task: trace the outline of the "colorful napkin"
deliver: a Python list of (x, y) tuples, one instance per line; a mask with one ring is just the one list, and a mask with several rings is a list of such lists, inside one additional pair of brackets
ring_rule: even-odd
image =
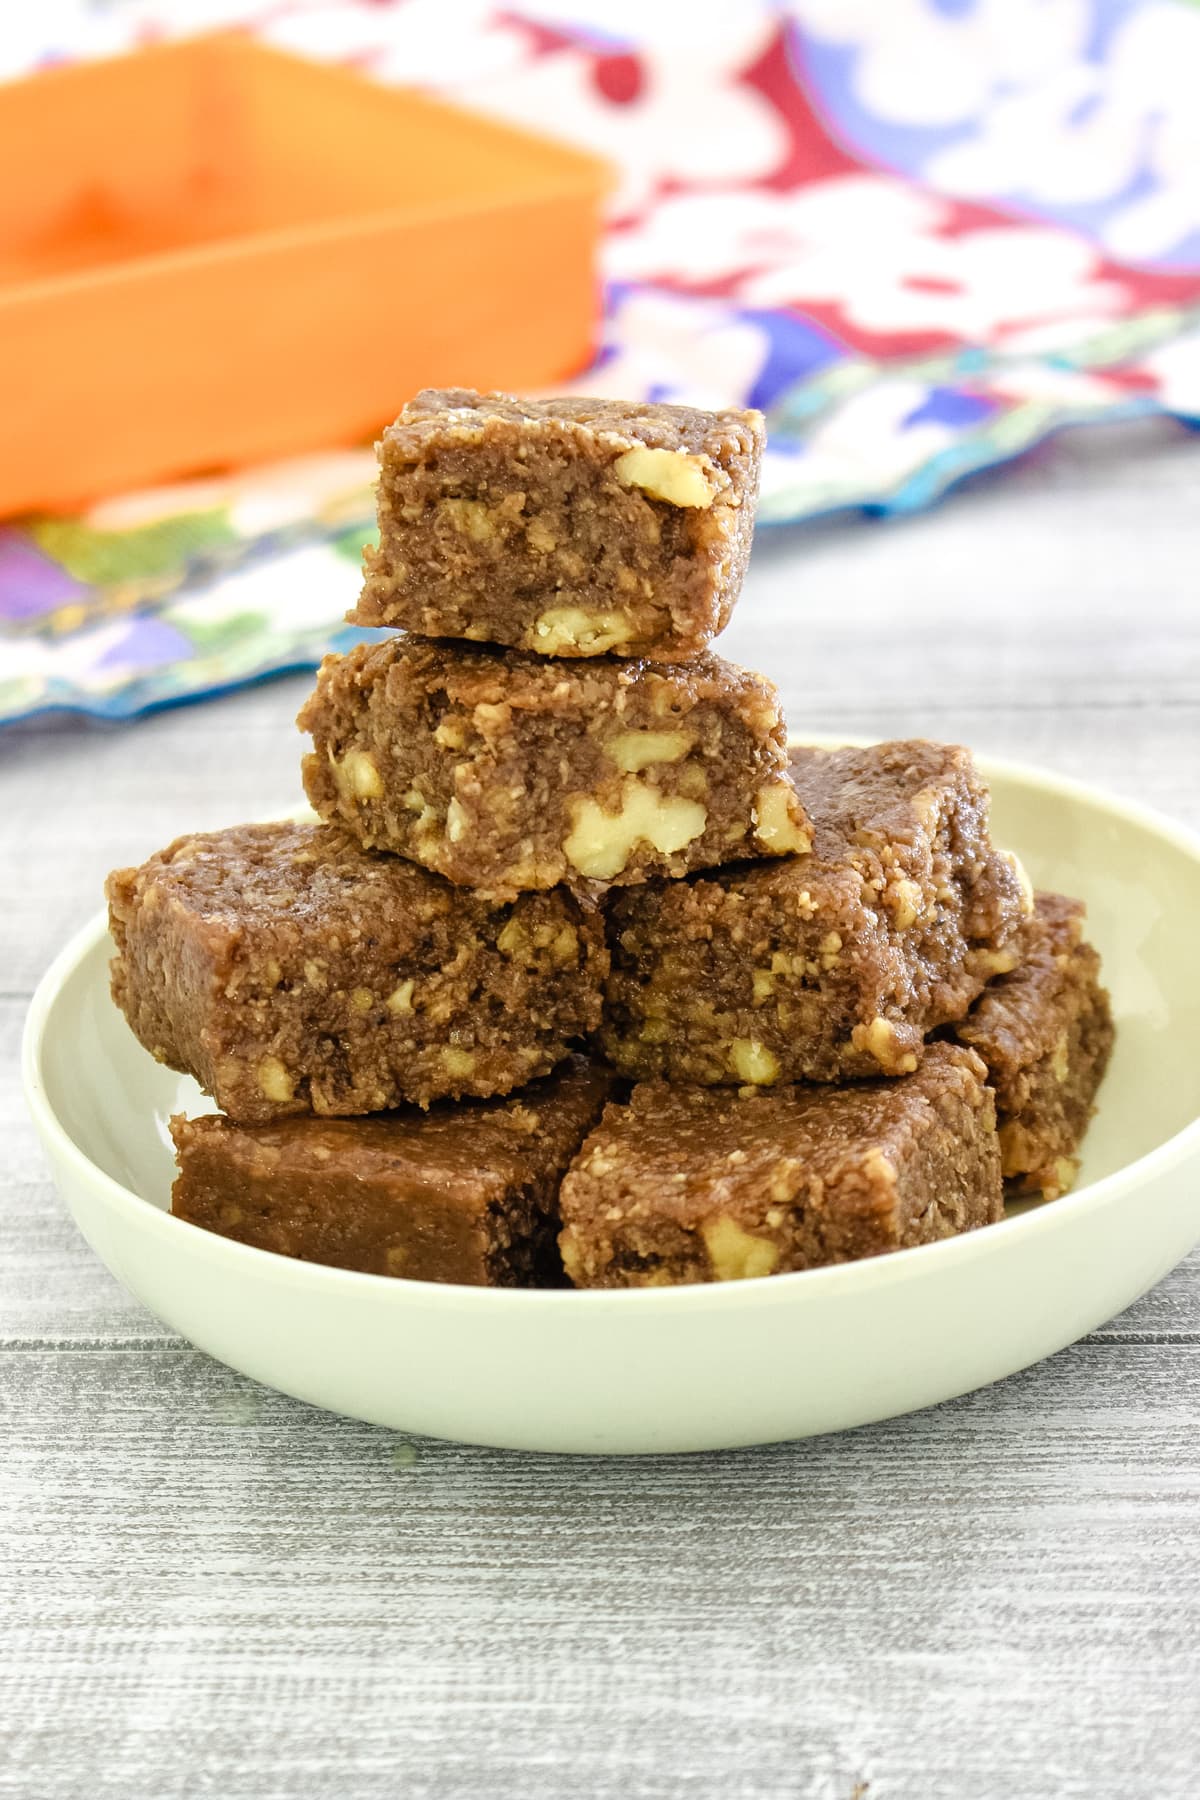
[[(777, 524), (853, 507), (895, 512), (925, 506), (967, 474), (1013, 457), (1064, 425), (1157, 412), (1200, 418), (1200, 10), (1176, 0), (715, 0), (598, 0), (499, 8), (474, 0), (346, 0), (342, 3), (100, 0), (78, 5), (59, 42), (5, 43), (3, 75), (57, 57), (99, 54), (199, 28), (241, 23), (284, 49), (352, 62), (386, 81), (408, 81), (602, 152), (623, 172), (605, 244), (606, 308), (596, 363), (564, 384), (580, 391), (764, 408), (770, 435), (759, 518)], [(357, 593), (359, 552), (372, 524), (373, 455), (366, 447), (109, 500), (74, 519), (28, 519), (0, 527), (0, 722), (59, 707), (117, 719), (312, 663), (353, 637), (340, 620)]]

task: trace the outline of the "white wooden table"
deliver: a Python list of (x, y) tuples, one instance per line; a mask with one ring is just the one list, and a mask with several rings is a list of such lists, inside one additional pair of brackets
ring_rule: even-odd
[[(263, 1391), (175, 1339), (116, 1286), (63, 1217), (22, 1110), (14, 1062), (31, 986), (66, 935), (95, 908), (106, 869), (142, 857), (178, 832), (269, 812), (298, 798), (293, 717), (307, 682), (289, 680), (119, 729), (47, 722), (0, 735), (0, 860), (4, 954), (0, 983), (0, 1793), (24, 1800), (263, 1800), (646, 1796), (940, 1800), (1194, 1800), (1200, 1789), (1200, 1255), (1105, 1329), (1034, 1370), (937, 1410), (836, 1438), (711, 1457), (627, 1462), (544, 1458), (401, 1440)], [(1065, 440), (1038, 461), (906, 524), (836, 523), (763, 537), (726, 653), (776, 677), (796, 730), (955, 737), (1092, 779), (1200, 824), (1200, 441), (1161, 426)]]

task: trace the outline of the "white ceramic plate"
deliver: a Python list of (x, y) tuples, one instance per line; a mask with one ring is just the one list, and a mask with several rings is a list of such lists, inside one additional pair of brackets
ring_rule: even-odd
[(108, 997), (109, 935), (100, 917), (70, 943), (39, 985), (27, 1022), (23, 1063), (29, 1103), (60, 1188), (82, 1232), (115, 1275), (160, 1318), (209, 1353), (258, 1380), (315, 1404), (397, 1429), (497, 1446), (568, 1452), (679, 1452), (761, 1443), (841, 1429), (920, 1408), (999, 1379), (1061, 1348), (1121, 1310), (1157, 1281), (1200, 1239), (1200, 961), (1194, 943), (1200, 908), (1200, 839), (1144, 810), (1018, 765), (984, 764), (993, 787), (995, 839), (1019, 851), (1037, 884), (1086, 897), (1118, 1020), (1118, 1042), (1073, 1194), (964, 1237), (860, 1263), (723, 1285), (608, 1292), (522, 1292), (420, 1284), (309, 1265), (230, 1242), (168, 1216), (173, 1161), (165, 1121), (173, 1111), (209, 1109), (193, 1083), (158, 1066), (138, 1045)]

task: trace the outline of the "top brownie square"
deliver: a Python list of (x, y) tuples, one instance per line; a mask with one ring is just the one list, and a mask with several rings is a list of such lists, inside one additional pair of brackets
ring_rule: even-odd
[(397, 626), (430, 636), (491, 642), (553, 656), (585, 657), (607, 654), (674, 662), (694, 659), (726, 625), (740, 589), (749, 553), (764, 436), (761, 414), (571, 397), (538, 402), (456, 389), (422, 391), (381, 438), (378, 494), (380, 545), (365, 552), (366, 582), (350, 621), (366, 626)]

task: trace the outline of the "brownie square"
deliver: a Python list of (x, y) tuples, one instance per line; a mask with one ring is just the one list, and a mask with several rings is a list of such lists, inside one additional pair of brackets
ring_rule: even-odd
[(1071, 1188), (1078, 1172), (1078, 1153), (1112, 1049), (1114, 1033), (1109, 997), (1099, 981), (1100, 957), (1083, 938), (1084, 904), (1057, 894), (1038, 893), (1033, 917), (1022, 927), (1017, 968), (994, 979), (953, 1035), (977, 1051), (987, 1066), (997, 1101), (1003, 1173), (1020, 1191), (1039, 1191), (1049, 1200)]
[(613, 1078), (575, 1056), (549, 1078), (503, 1100), (442, 1103), (425, 1112), (412, 1108), (356, 1119), (289, 1118), (258, 1125), (237, 1124), (219, 1115), (170, 1120), (180, 1168), (171, 1199), (175, 1216), (229, 1238), (286, 1256), (382, 1275), (487, 1286), (561, 1285), (557, 1204), (560, 1179), (588, 1129), (596, 1122)]
[(298, 723), (312, 733), (315, 748), (302, 765), (306, 791), (318, 814), (341, 822), (365, 844), (395, 852), (497, 898), (557, 884), (629, 884), (740, 858), (802, 851), (809, 843), (804, 811), (788, 779), (784, 730), (775, 691), (764, 679), (709, 654), (687, 665), (663, 666), (606, 659), (573, 662), (402, 636), (326, 660)]
[(578, 1154), (563, 1184), (561, 1252), (570, 1281), (581, 1287), (653, 1286), (749, 1278), (847, 1261), (927, 1243), (999, 1220), (1003, 1203), (994, 1103), (981, 1060), (958, 1045), (932, 1045), (919, 1071), (904, 1078), (833, 1087), (793, 1086), (742, 1092), (650, 1082), (637, 1085), (627, 1106), (610, 1105)]
[(335, 827), (275, 822), (183, 837), (139, 868), (115, 871), (107, 885), (115, 950), (112, 993), (142, 1044), (161, 1062), (194, 1076), (232, 1118), (252, 1123), (305, 1112), (354, 1115), (448, 1096), (505, 1094), (550, 1071), (598, 1021), (606, 954), (597, 910), (564, 890), (522, 896), (514, 905), (497, 908), (411, 864), (368, 854)]
[(764, 433), (761, 414), (576, 397), (536, 402), (457, 389), (422, 391), (404, 409), (379, 443), (379, 546), (365, 553), (365, 586), (351, 621), (365, 625), (401, 626), (424, 634), (487, 641), (548, 655), (584, 657), (607, 653), (675, 662), (697, 657), (727, 622), (741, 586), (751, 543)]
[(963, 1016), (990, 976), (1016, 964), (1015, 936), (1033, 901), (1015, 859), (992, 848), (988, 830), (988, 794), (966, 749), (915, 740), (856, 749), (792, 751), (791, 773), (812, 831), (812, 854), (614, 894), (607, 912), (612, 963), (600, 1041), (621, 1073), (708, 1085), (900, 1075), (917, 1068), (928, 1031)]

